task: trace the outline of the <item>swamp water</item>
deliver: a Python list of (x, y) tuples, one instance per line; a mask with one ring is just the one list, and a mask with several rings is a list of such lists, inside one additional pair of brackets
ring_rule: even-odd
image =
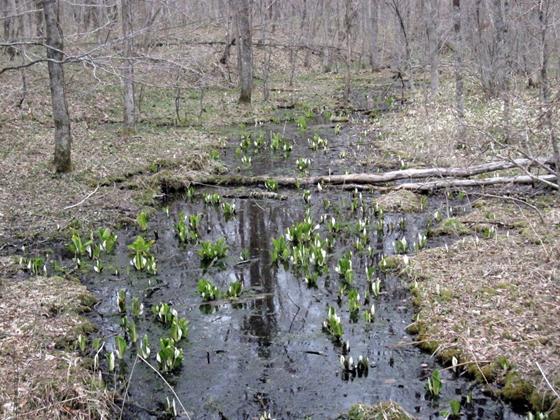
[[(306, 203), (303, 190), (281, 190), (286, 199), (221, 198), (222, 202), (235, 204), (236, 214), (226, 219), (221, 205), (204, 204), (204, 194), (239, 195), (231, 189), (197, 188), (195, 198), (170, 201), (165, 209), (151, 216), (147, 231), (143, 232), (135, 227), (120, 232), (115, 255), (106, 260), (103, 272), (88, 274), (84, 281), (100, 300), (91, 316), (106, 344), (102, 353), (115, 350), (115, 336), (124, 336), (117, 301), (118, 290), (125, 289), (128, 311), (133, 297), (140, 298), (145, 312), (135, 320), (139, 339), (148, 334), (151, 350), (149, 361), (155, 368), (160, 337), (168, 336), (169, 330), (156, 320), (150, 309), (154, 304), (168, 303), (189, 321), (189, 336), (177, 345), (184, 351), (184, 361), (177, 371), (164, 375), (193, 419), (253, 419), (266, 412), (278, 419), (298, 418), (331, 419), (345, 413), (355, 403), (373, 404), (392, 399), (417, 418), (440, 418), (449, 408), (451, 400), (463, 401), (462, 414), (464, 418), (518, 418), (509, 407), (484, 395), (472, 382), (443, 368), (411, 344), (415, 339), (404, 331), (414, 318), (410, 292), (404, 280), (379, 269), (382, 256), (395, 254), (394, 242), (406, 237), (410, 252), (431, 221), (436, 210), (445, 213), (451, 204), (440, 198), (429, 197), (422, 212), (381, 214), (375, 210), (373, 193), (357, 193), (336, 188), (326, 188), (319, 192), (316, 186), (310, 186), (310, 195)], [(252, 157), (251, 165), (241, 164), (239, 152), (235, 153), (239, 139), (223, 153), (222, 159), (233, 172), (257, 175), (296, 175), (296, 158), (310, 157), (310, 174), (374, 171), (372, 166), (341, 166), (340, 155), (359, 156), (367, 154), (367, 146), (357, 140), (359, 128), (349, 125), (336, 135), (334, 125), (321, 124), (300, 132), (293, 126), (272, 125), (252, 130), (251, 140), (263, 133), (265, 144), (260, 152), (250, 145), (245, 155)], [(313, 234), (335, 242), (328, 251), (324, 270), (317, 278), (317, 287), (309, 287), (304, 280), (305, 274), (292, 264), (272, 263), (272, 240), (286, 234), (288, 228), (303, 221), (307, 217), (311, 222)], [(135, 363), (136, 345), (129, 343), (124, 362), (116, 362), (123, 384), (131, 377), (124, 416), (131, 418), (155, 418), (163, 416), (167, 399), (174, 396), (162, 379), (144, 363)], [(323, 330), (328, 306), (335, 308), (344, 329), (343, 340), (350, 343), (349, 354), (356, 363), (360, 356), (369, 360), (369, 369), (359, 375), (344, 371), (339, 361), (344, 349)], [(138, 235), (157, 240), (151, 249), (157, 260), (157, 276), (137, 271), (129, 264), (131, 257), (127, 247)], [(205, 303), (196, 288), (200, 278), (208, 279), (224, 292), (233, 281), (242, 283), (243, 291), (238, 299), (220, 299)], [(203, 215), (198, 229), (200, 238), (198, 243), (179, 243), (175, 227), (180, 213)], [(221, 261), (214, 261), (205, 269), (201, 268), (200, 241), (218, 241), (222, 237), (227, 242), (228, 256)], [(288, 159), (268, 148), (272, 133), (282, 133), (284, 138), (297, 139)], [(443, 388), (438, 398), (432, 399), (426, 394), (426, 382), (435, 368), (442, 371)], [(366, 267), (378, 267), (372, 277), (381, 281), (381, 294), (363, 303), (368, 286)], [(352, 251), (352, 281), (345, 281), (335, 270), (339, 260)], [(315, 134), (328, 140), (327, 150), (311, 151), (305, 140)], [(350, 288), (360, 293), (357, 319), (351, 320), (348, 295)], [(111, 384), (115, 377), (101, 358), (105, 379)], [(373, 322), (364, 319), (372, 304), (376, 307)], [(328, 228), (334, 218), (338, 228)], [(358, 220), (366, 221), (365, 233)], [(341, 294), (341, 288), (346, 282), (346, 291)]]

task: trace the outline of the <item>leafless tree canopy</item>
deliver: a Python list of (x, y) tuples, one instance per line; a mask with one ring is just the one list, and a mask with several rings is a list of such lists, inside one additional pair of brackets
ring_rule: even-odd
[[(517, 135), (512, 129), (512, 101), (519, 86), (539, 88), (544, 107), (553, 108), (557, 95), (553, 81), (560, 70), (558, 24), (560, 4), (552, 0), (475, 0), (471, 1), (399, 0), (232, 0), (113, 0), (55, 1), (56, 17), (61, 36), (60, 44), (49, 35), (48, 0), (1, 0), (3, 64), (0, 74), (10, 71), (21, 71), (22, 87), (10, 92), (20, 104), (26, 99), (26, 69), (46, 63), (78, 67), (90, 73), (99, 85), (113, 85), (122, 89), (124, 123), (130, 130), (141, 113), (145, 86), (156, 86), (173, 89), (179, 98), (181, 90), (240, 86), (240, 102), (249, 102), (255, 81), (262, 82), (265, 99), (271, 75), (275, 71), (289, 75), (291, 84), (299, 61), (308, 69), (345, 73), (345, 96), (350, 95), (352, 70), (360, 68), (375, 70), (390, 68), (414, 87), (424, 79), (421, 74), (429, 74), (429, 80), (424, 86), (431, 96), (438, 94), (440, 74), (448, 67), (454, 69), (456, 84), (456, 114), (461, 128), (465, 109), (463, 79), (475, 80), (488, 96), (503, 100), (503, 113), (500, 123), (505, 133), (504, 142), (514, 141)], [(549, 124), (551, 141), (558, 155), (554, 128)], [(51, 69), (51, 83), (64, 83), (63, 78), (57, 81)], [(180, 100), (175, 101), (180, 114)], [(459, 130), (459, 137), (464, 137), (464, 130)], [(458, 137), (457, 143), (467, 141)]]

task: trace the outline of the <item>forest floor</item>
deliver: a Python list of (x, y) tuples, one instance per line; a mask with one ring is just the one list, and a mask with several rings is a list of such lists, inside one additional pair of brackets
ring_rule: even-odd
[[(560, 313), (560, 204), (554, 195), (541, 195), (524, 202), (475, 194), (471, 196), (474, 211), (462, 216), (445, 219), (431, 231), (432, 237), (446, 236), (457, 239), (452, 245), (423, 250), (416, 255), (407, 269), (419, 319), (408, 328), (419, 334), (417, 340), (421, 347), (437, 356), (445, 363), (451, 365), (454, 356), (458, 364), (470, 364), (467, 369), (492, 391), (515, 403), (524, 403), (528, 397), (535, 411), (541, 411), (551, 403), (550, 384), (557, 390), (560, 378), (560, 335), (557, 327)], [(549, 395), (548, 402), (542, 399), (545, 394)], [(559, 414), (557, 405), (555, 415)]]
[[(110, 397), (97, 387), (96, 378), (88, 376), (72, 345), (83, 319), (85, 288), (77, 282), (54, 277), (26, 279), (12, 259), (25, 245), (27, 253), (43, 252), (55, 240), (67, 240), (72, 229), (111, 227), (133, 222), (139, 210), (155, 206), (161, 196), (161, 179), (187, 173), (220, 173), (226, 171), (214, 152), (225, 144), (228, 127), (278, 118), (279, 107), (294, 118), (307, 110), (325, 108), (338, 112), (347, 112), (341, 100), (342, 74), (309, 74), (296, 78), (292, 87), (284, 79), (273, 83), (270, 101), (264, 102), (259, 91), (251, 108), (237, 105), (237, 92), (229, 88), (207, 89), (202, 100), (197, 90), (185, 94), (182, 116), (177, 122), (172, 91), (147, 90), (135, 133), (124, 133), (120, 124), (118, 88), (106, 85), (84, 93), (78, 86), (87, 85), (76, 72), (68, 71), (73, 90), (68, 98), (72, 115), (74, 171), (70, 174), (55, 175), (51, 166), (53, 125), (50, 119), (48, 90), (44, 79), (37, 77), (21, 109), (14, 105), (13, 97), (2, 98), (4, 112), (0, 117), (0, 133), (3, 174), (0, 184), (0, 276), (2, 333), (0, 340), (0, 381), (0, 412), (3, 417), (32, 413), (27, 416), (89, 416), (93, 410), (100, 415), (110, 408)], [(451, 246), (424, 250), (412, 259), (410, 274), (420, 319), (416, 328), (425, 347), (434, 353), (459, 356), (461, 362), (474, 362), (480, 367), (500, 359), (504, 363), (482, 371), (482, 381), (498, 381), (502, 390), (512, 388), (508, 398), (515, 400), (519, 391), (526, 399), (534, 390), (547, 391), (546, 377), (557, 390), (560, 384), (560, 337), (556, 328), (560, 313), (560, 205), (554, 193), (542, 192), (516, 200), (473, 196), (475, 211), (458, 219), (459, 232), (440, 229), (439, 234), (462, 236)], [(363, 159), (375, 159), (382, 168), (462, 166), (516, 155), (515, 146), (502, 148), (492, 127), (499, 114), (500, 104), (472, 92), (466, 106), (471, 139), (457, 141), (451, 102), (451, 83), (443, 82), (441, 95), (428, 101), (423, 94), (407, 95), (407, 106), (399, 108), (396, 94), (387, 104), (391, 112), (376, 113), (364, 128), (364, 135), (376, 145), (376, 153)], [(368, 93), (372, 86), (392, 86), (391, 73), (358, 71), (354, 77), (355, 91)], [(531, 92), (514, 109), (514, 121), (520, 131), (539, 114)], [(546, 154), (546, 143), (536, 134), (533, 142), (535, 155)], [(494, 195), (516, 196), (517, 189), (485, 191)], [(13, 73), (8, 83), (18, 85), (18, 75)], [(489, 232), (490, 239), (478, 240)], [(519, 200), (528, 202), (536, 211)]]

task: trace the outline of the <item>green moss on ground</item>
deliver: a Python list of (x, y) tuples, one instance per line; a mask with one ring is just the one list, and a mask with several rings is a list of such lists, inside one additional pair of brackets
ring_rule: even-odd
[(436, 236), (449, 235), (460, 236), (469, 234), (473, 231), (465, 224), (456, 218), (452, 217), (444, 220), (434, 228), (429, 231), (429, 236)]
[(389, 255), (391, 256), (386, 256), (382, 258), (379, 264), (380, 271), (387, 272), (393, 271), (404, 268), (406, 264), (405, 261), (406, 256), (394, 255)]
[(514, 404), (523, 405), (529, 401), (534, 390), (534, 386), (524, 379), (516, 372), (509, 372), (506, 376), (503, 389), (501, 390), (501, 394), (505, 400), (509, 401)]

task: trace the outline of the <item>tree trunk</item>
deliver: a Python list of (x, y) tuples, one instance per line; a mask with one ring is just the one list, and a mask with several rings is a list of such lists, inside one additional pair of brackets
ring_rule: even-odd
[(309, 13), (307, 0), (303, 0), (302, 11), (302, 16), (300, 26), (301, 40), (300, 38), (301, 43), (304, 47), (305, 52), (304, 53), (304, 67), (309, 67), (309, 61), (308, 63), (309, 58), (308, 54), (309, 48), (308, 49), (309, 43), (309, 38), (311, 34), (309, 18)]
[[(550, 90), (548, 72), (548, 62), (550, 55), (550, 43), (547, 35), (548, 29), (550, 8), (550, 4), (548, 0), (540, 0), (539, 5), (539, 19), (541, 26), (541, 40), (542, 46), (541, 69), (541, 93), (543, 104), (546, 125), (554, 156), (556, 174), (560, 174), (560, 149), (555, 131), (552, 113), (552, 105), (550, 99)], [(557, 181), (557, 182), (560, 187), (560, 181)]]
[(351, 86), (351, 68), (352, 46), (352, 30), (354, 15), (353, 4), (353, 0), (346, 0), (345, 14), (344, 18), (344, 22), (346, 42), (346, 52), (345, 63), (346, 65), (345, 82), (344, 99), (347, 104), (350, 100)]
[(227, 25), (225, 46), (224, 51), (219, 61), (221, 63), (219, 64), (227, 65), (228, 63), (229, 55), (230, 57), (231, 46), (235, 45), (235, 37), (231, 35), (230, 30), (230, 23), (228, 19), (228, 25)]
[(426, 0), (425, 4), (426, 6), (425, 10), (426, 30), (428, 41), (428, 50), (430, 66), (430, 89), (432, 97), (436, 94), (439, 87), (439, 32), (438, 28), (439, 10), (439, 3), (432, 0)]
[(329, 6), (326, 0), (323, 0), (321, 4), (321, 14), (323, 18), (323, 26), (322, 41), (323, 45), (322, 52), (322, 70), (324, 73), (328, 73), (332, 71), (331, 60), (331, 51), (330, 47), (332, 40), (331, 32), (332, 28), (331, 21), (331, 11)]
[(392, 0), (392, 5), (396, 15), (399, 25), (405, 46), (405, 62), (404, 69), (409, 70), (411, 67), (411, 52), (409, 38), (403, 15), (400, 9), (400, 6), (396, 0)]
[(430, 191), (447, 188), (459, 188), (496, 185), (513, 184), (520, 185), (535, 184), (539, 182), (550, 186), (552, 182), (556, 179), (555, 175), (534, 176), (522, 175), (517, 176), (505, 177), (493, 177), (481, 179), (460, 179), (440, 180), (417, 183), (405, 183), (397, 185), (394, 189), (412, 190), (417, 191)]
[(483, 0), (475, 0), (474, 11), (474, 18), (476, 26), (476, 39), (473, 39), (473, 52), (477, 60), (478, 71), (481, 84), (486, 92), (493, 92), (494, 87), (493, 85), (495, 76), (488, 75), (492, 72), (489, 49), (484, 35), (486, 31), (486, 25), (485, 21), (486, 11), (482, 8), (484, 8)]
[[(295, 25), (289, 29), (290, 37), (290, 44), (289, 61), (290, 65), (289, 88), (293, 87), (293, 82), (295, 75), (297, 58), (297, 54), (299, 42), (303, 36), (303, 34), (299, 34), (295, 29)], [(304, 27), (302, 23), (300, 30)]]
[(549, 5), (547, 0), (539, 0), (539, 19), (541, 27), (541, 67), (540, 71), (541, 75), (541, 98), (545, 106), (548, 106), (550, 98), (550, 89), (548, 75), (548, 62), (550, 54), (550, 46), (547, 34), (548, 30), (548, 25)]
[(378, 49), (378, 30), (379, 8), (379, 0), (368, 0), (368, 16), (369, 20), (370, 50), (369, 62), (372, 70), (376, 70), (379, 68)]
[(63, 50), (63, 38), (62, 31), (58, 22), (57, 9), (57, 0), (43, 0), (43, 10), (45, 22), (48, 65), (52, 105), (52, 110), (55, 127), (55, 144), (54, 161), (56, 172), (61, 173), (71, 171), (71, 145), (72, 141), (70, 124), (65, 93), (65, 88), (63, 64), (64, 55)]
[[(269, 82), (271, 64), (272, 54), (272, 47), (268, 45), (265, 49), (265, 53), (263, 57), (263, 61), (262, 65), (263, 69), (263, 101), (268, 102), (270, 95), (270, 80)], [(262, 13), (262, 41), (263, 45), (267, 45), (268, 39), (268, 26), (270, 22), (268, 20), (268, 13)]]
[(44, 30), (43, 25), (43, 18), (44, 18), (42, 10), (41, 1), (43, 0), (34, 0), (33, 5), (36, 11), (34, 14), (35, 18), (34, 17), (35, 23), (35, 30), (36, 30), (35, 34), (38, 38), (42, 38)]
[(251, 15), (251, 9), (249, 4), (249, 0), (236, 0), (237, 6), (236, 10), (237, 14), (238, 38), (238, 62), (240, 82), (240, 92), (239, 103), (251, 103), (253, 79), (252, 37), (251, 25), (250, 21)]
[(135, 108), (134, 85), (134, 71), (132, 55), (133, 53), (133, 39), (132, 34), (133, 30), (132, 26), (133, 18), (130, 0), (121, 0), (121, 10), (122, 32), (124, 40), (124, 58), (121, 73), (123, 88), (123, 102), (124, 108), (123, 119), (124, 125), (127, 130), (133, 130), (135, 123)]
[[(4, 37), (6, 41), (11, 42), (15, 42), (19, 39), (20, 35), (20, 22), (19, 24), (17, 5), (15, 0), (6, 0), (3, 6), (4, 15)], [(9, 57), (10, 61), (13, 60), (18, 51), (15, 46), (6, 46), (6, 51)]]
[(509, 0), (504, 0), (504, 46), (505, 44), (504, 53), (505, 57), (503, 78), (503, 92), (504, 110), (503, 114), (505, 138), (506, 143), (513, 140), (512, 125), (512, 104), (511, 83), (511, 79), (513, 76), (513, 62), (512, 57), (513, 47), (512, 43), (513, 39), (511, 32), (511, 27), (514, 22), (509, 22), (511, 5)]
[(462, 53), (463, 46), (461, 28), (461, 7), (460, 0), (452, 0), (453, 12), (453, 23), (455, 39), (454, 64), (455, 82), (455, 109), (458, 120), (458, 144), (461, 144), (465, 142), (465, 136), (466, 132), (465, 128), (464, 101), (463, 76), (462, 72), (463, 60)]
[(510, 40), (511, 36), (508, 33), (509, 0), (493, 0), (494, 12), (494, 16), (496, 31), (496, 52), (497, 56), (495, 68), (497, 83), (498, 95), (502, 98), (504, 106), (502, 119), (505, 138), (505, 143), (511, 140), (511, 102), (509, 88), (509, 79), (508, 75), (510, 64)]

